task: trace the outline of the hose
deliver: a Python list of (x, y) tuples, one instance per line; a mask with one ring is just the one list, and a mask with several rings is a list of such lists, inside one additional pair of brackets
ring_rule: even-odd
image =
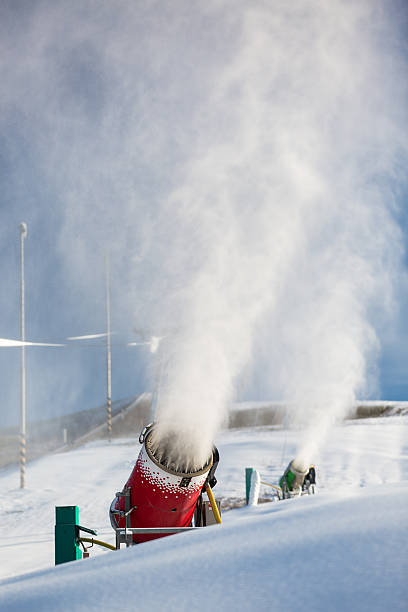
[(261, 484), (271, 487), (275, 489), (280, 492), (282, 491), (281, 487), (267, 483), (263, 481), (261, 481)]
[(214, 516), (217, 523), (220, 524), (222, 523), (221, 516), (217, 505), (211, 488), (209, 484), (206, 484), (206, 492), (210, 501)]
[(117, 550), (116, 547), (110, 544), (93, 538), (81, 537), (80, 540), (82, 542), (86, 542), (98, 545), (107, 548), (111, 550)]

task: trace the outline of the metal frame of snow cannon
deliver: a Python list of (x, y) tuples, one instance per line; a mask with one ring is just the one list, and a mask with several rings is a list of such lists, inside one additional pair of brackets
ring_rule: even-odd
[(136, 509), (136, 506), (130, 507), (130, 499), (131, 487), (125, 487), (123, 491), (115, 493), (117, 498), (124, 498), (124, 511), (113, 508), (114, 501), (112, 503), (110, 511), (110, 516), (117, 516), (120, 518), (125, 518), (125, 527), (115, 527), (111, 520), (111, 523), (116, 535), (116, 549), (119, 550), (122, 543), (128, 547), (133, 545), (134, 543), (132, 536), (133, 533), (146, 534), (156, 534), (164, 533), (168, 534), (191, 530), (196, 527), (170, 528), (132, 528), (130, 524), (130, 516), (133, 510)]
[[(132, 512), (136, 507), (135, 506), (131, 507), (130, 502), (130, 487), (124, 487), (123, 491), (116, 493), (116, 499), (124, 498), (124, 510), (117, 509), (113, 508), (114, 502), (111, 503), (110, 512), (111, 524), (115, 531), (116, 535), (116, 549), (120, 549), (120, 544), (125, 542), (126, 546), (132, 545), (132, 535), (129, 531), (130, 527), (130, 516)], [(114, 524), (112, 519), (115, 515), (119, 518), (125, 518), (125, 526), (124, 530), (116, 527)]]
[[(111, 507), (110, 515), (117, 515), (121, 518), (125, 518), (125, 527), (117, 527), (112, 523), (116, 536), (116, 548), (118, 551), (123, 543), (127, 547), (135, 545), (132, 534), (164, 534), (169, 535), (203, 528), (217, 523), (210, 500), (203, 500), (201, 493), (197, 501), (193, 519), (191, 526), (183, 527), (161, 527), (139, 528), (134, 528), (130, 526), (130, 516), (136, 506), (130, 507), (130, 487), (126, 488), (121, 492), (117, 492), (115, 496), (124, 498), (125, 511), (117, 510)], [(219, 514), (221, 514), (221, 504), (220, 500), (214, 500), (217, 506)]]
[(281, 500), (285, 499), (289, 499), (302, 496), (306, 494), (311, 495), (316, 493), (316, 485), (311, 483), (304, 485), (298, 489), (291, 491), (285, 485), (282, 490), (281, 496), (278, 498)]

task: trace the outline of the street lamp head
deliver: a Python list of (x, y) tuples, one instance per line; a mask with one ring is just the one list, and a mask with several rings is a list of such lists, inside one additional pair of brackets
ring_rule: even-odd
[(21, 222), (19, 226), (19, 228), (23, 238), (25, 238), (27, 234), (27, 227), (26, 223), (22, 222)]

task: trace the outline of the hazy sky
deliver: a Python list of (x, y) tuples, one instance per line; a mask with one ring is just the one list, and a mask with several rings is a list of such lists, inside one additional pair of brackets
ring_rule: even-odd
[[(351, 395), (397, 400), (408, 398), (408, 256), (407, 116), (408, 10), (405, 1), (253, 1), (211, 0), (207, 2), (124, 0), (33, 1), (3, 0), (0, 5), (0, 257), (2, 288), (0, 295), (0, 337), (19, 339), (19, 222), (26, 221), (26, 339), (56, 342), (68, 337), (105, 331), (105, 254), (110, 254), (112, 331), (113, 401), (151, 388), (157, 363), (146, 346), (127, 347), (125, 342), (138, 339), (137, 330), (173, 338), (167, 356), (172, 354), (164, 403), (174, 401), (174, 388), (182, 389), (183, 401), (190, 402), (192, 393), (216, 404), (231, 399), (278, 399), (298, 396), (321, 384), (323, 394), (332, 392), (335, 371)], [(66, 348), (27, 348), (27, 418), (48, 417), (105, 403), (105, 353), (103, 347), (77, 346)], [(20, 350), (0, 348), (1, 424), (17, 423), (19, 411)], [(325, 360), (329, 345), (343, 347)]]

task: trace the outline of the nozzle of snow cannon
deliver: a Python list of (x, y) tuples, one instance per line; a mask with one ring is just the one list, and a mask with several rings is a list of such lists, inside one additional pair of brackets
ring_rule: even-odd
[(309, 468), (305, 467), (299, 463), (296, 462), (296, 460), (292, 460), (287, 467), (279, 482), (282, 492), (283, 499), (289, 498), (292, 494), (301, 492), (303, 483), (306, 476), (308, 474)]

